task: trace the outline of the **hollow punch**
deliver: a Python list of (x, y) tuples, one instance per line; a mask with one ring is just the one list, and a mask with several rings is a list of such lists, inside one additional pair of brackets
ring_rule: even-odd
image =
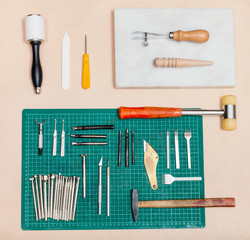
[(71, 177), (69, 177), (68, 180), (67, 187), (66, 198), (65, 213), (65, 221), (68, 221), (68, 213), (69, 201), (70, 189), (71, 181)]
[(106, 129), (114, 129), (114, 125), (91, 125), (87, 126), (74, 126), (73, 125), (72, 130), (91, 130)]
[(47, 220), (47, 183), (48, 177), (49, 176), (45, 175), (43, 177), (43, 194), (44, 202), (43, 200), (44, 206), (44, 218), (46, 222)]
[(36, 190), (37, 203), (38, 211), (38, 215), (39, 221), (42, 217), (41, 212), (40, 200), (39, 195), (39, 191), (37, 179), (38, 176), (36, 175), (34, 175)]
[(38, 220), (38, 216), (37, 207), (35, 194), (34, 185), (34, 176), (33, 178), (29, 178), (29, 179), (31, 182), (32, 189), (33, 199), (34, 204), (35, 216), (37, 222)]
[(78, 193), (79, 185), (80, 177), (75, 178), (77, 179), (75, 189), (74, 199), (73, 208), (72, 220), (74, 221), (75, 219), (76, 206)]
[(60, 173), (59, 190), (59, 196), (58, 211), (58, 215), (57, 220), (62, 219), (62, 212), (63, 198), (64, 194), (63, 196), (63, 191), (65, 183), (65, 179), (66, 177), (61, 175)]
[(101, 215), (101, 211), (102, 195), (102, 163), (103, 157), (101, 157), (99, 164), (99, 176), (98, 191), (98, 214)]
[(70, 137), (77, 138), (97, 138), (106, 139), (107, 136), (105, 135), (93, 135), (79, 134), (71, 134)]
[(54, 188), (54, 184), (55, 174), (51, 174), (50, 179), (51, 179), (51, 183), (50, 192), (51, 190), (50, 195), (50, 217), (53, 218), (52, 209), (53, 211), (53, 200)]
[(56, 219), (56, 208), (58, 193), (58, 175), (55, 175), (55, 184), (54, 197), (53, 202), (54, 200), (53, 205), (53, 219)]
[(107, 162), (106, 176), (107, 174), (107, 216), (110, 216), (110, 174), (109, 159)]
[(73, 176), (72, 183), (71, 199), (70, 204), (70, 220), (73, 220), (72, 216), (73, 214), (73, 207), (74, 197), (75, 183), (76, 176)]
[(105, 142), (72, 142), (71, 145), (76, 146), (82, 146), (97, 145), (106, 145), (109, 143)]
[(48, 193), (47, 208), (47, 216), (48, 218), (52, 217), (50, 216), (51, 202), (50, 200), (51, 196), (51, 191), (50, 190), (51, 186), (50, 181), (51, 183), (50, 175), (47, 175), (48, 179), (47, 181), (48, 189)]
[(39, 175), (39, 185), (40, 195), (40, 199), (41, 213), (42, 218), (44, 218), (44, 208), (43, 197), (42, 188), (42, 184), (43, 176), (41, 175)]

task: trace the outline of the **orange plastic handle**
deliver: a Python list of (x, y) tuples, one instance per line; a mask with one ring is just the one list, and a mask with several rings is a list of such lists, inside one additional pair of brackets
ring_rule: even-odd
[(120, 119), (137, 118), (160, 118), (177, 117), (181, 117), (182, 115), (182, 109), (180, 108), (174, 108), (154, 107), (142, 107), (134, 108), (124, 107), (120, 107), (119, 110), (119, 115)]

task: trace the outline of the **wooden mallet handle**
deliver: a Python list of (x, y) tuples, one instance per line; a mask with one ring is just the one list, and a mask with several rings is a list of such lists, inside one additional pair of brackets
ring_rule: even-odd
[[(196, 30), (184, 32), (185, 31), (178, 30), (180, 31), (173, 32), (173, 39), (176, 41), (187, 41), (201, 43), (208, 41), (209, 37), (209, 33), (205, 30)], [(171, 37), (171, 32), (170, 35)]]
[(181, 117), (182, 115), (182, 109), (180, 108), (175, 108), (155, 107), (142, 107), (134, 108), (124, 107), (120, 107), (119, 110), (119, 115), (120, 119), (137, 118), (158, 118), (177, 117)]
[(140, 208), (185, 208), (210, 207), (235, 207), (235, 199), (233, 198), (209, 198), (205, 199), (197, 199), (177, 200), (167, 200), (147, 201), (139, 201), (138, 205), (139, 207)]

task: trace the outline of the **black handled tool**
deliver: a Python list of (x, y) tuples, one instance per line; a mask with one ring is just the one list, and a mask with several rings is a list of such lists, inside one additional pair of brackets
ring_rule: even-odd
[(125, 138), (125, 167), (129, 167), (129, 133), (128, 129), (126, 129)]
[(39, 94), (41, 92), (42, 78), (43, 77), (39, 54), (39, 48), (41, 44), (45, 39), (44, 20), (44, 19), (41, 15), (37, 14), (31, 14), (25, 17), (25, 29), (26, 37), (25, 35), (26, 40), (30, 42), (32, 49), (33, 60), (32, 62), (31, 75), (33, 84), (35, 91), (36, 94)]
[(87, 126), (74, 126), (73, 125), (72, 130), (92, 130), (107, 129), (114, 129), (114, 125), (91, 125)]

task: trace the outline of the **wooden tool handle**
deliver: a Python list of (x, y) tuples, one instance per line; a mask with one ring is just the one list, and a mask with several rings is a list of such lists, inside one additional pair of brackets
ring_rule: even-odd
[(156, 67), (165, 67), (174, 68), (187, 67), (204, 66), (208, 66), (213, 64), (213, 62), (209, 61), (205, 61), (189, 59), (175, 58), (156, 58), (154, 61), (155, 68)]
[(205, 30), (196, 30), (184, 32), (185, 31), (178, 30), (180, 31), (173, 32), (173, 39), (177, 41), (187, 41), (201, 43), (208, 41), (209, 37), (209, 33)]
[(177, 200), (171, 200), (143, 201), (139, 201), (139, 208), (185, 208), (192, 207), (190, 208), (205, 207), (235, 207), (235, 199), (233, 198), (209, 198), (205, 199), (197, 199)]
[(154, 107), (142, 107), (134, 108), (124, 107), (120, 107), (119, 110), (119, 115), (120, 119), (137, 118), (158, 118), (177, 117), (181, 117), (182, 115), (182, 109), (180, 108), (174, 108)]

